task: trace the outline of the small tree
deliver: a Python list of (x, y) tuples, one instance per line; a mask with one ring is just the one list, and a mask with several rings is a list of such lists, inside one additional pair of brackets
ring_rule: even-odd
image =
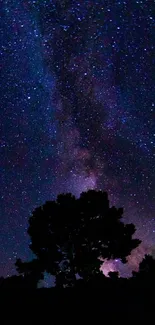
[(139, 265), (139, 271), (137, 272), (133, 271), (133, 279), (137, 280), (137, 282), (142, 282), (140, 283), (144, 286), (155, 286), (155, 259), (150, 255), (145, 255), (144, 259), (142, 261)]
[[(28, 232), (31, 238), (31, 243), (30, 247), (37, 258), (36, 264), (39, 272), (45, 271), (56, 276), (56, 285), (60, 287), (70, 286), (74, 286), (76, 282), (76, 273), (86, 281), (87, 281), (100, 274), (100, 267), (102, 263), (101, 258), (113, 259), (120, 258), (125, 264), (127, 256), (131, 253), (131, 251), (139, 245), (140, 241), (132, 238), (136, 227), (132, 224), (125, 225), (121, 220), (123, 213), (123, 209), (110, 208), (107, 192), (90, 190), (81, 194), (80, 198), (76, 199), (72, 194), (64, 194), (58, 195), (57, 200), (47, 202), (42, 206), (35, 210), (29, 220), (29, 225)], [(22, 262), (20, 262), (19, 270), (23, 269)], [(32, 270), (32, 264), (27, 264)]]
[(111, 272), (111, 270), (108, 274), (110, 278), (111, 279), (115, 281), (119, 279), (119, 272)]
[(15, 264), (17, 270), (19, 274), (23, 274), (24, 276), (25, 281), (31, 289), (32, 288), (37, 288), (37, 286), (38, 282), (44, 278), (43, 273), (43, 269), (41, 264), (39, 260), (35, 259), (29, 262), (22, 262), (21, 259), (17, 259), (16, 263)]

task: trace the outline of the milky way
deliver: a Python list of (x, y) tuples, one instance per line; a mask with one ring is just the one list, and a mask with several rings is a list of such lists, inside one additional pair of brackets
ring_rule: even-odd
[[(124, 207), (124, 222), (134, 222), (137, 228), (136, 236), (140, 237), (144, 242), (129, 258), (129, 268), (135, 268), (144, 254), (152, 251), (155, 244), (155, 108), (154, 58), (155, 40), (154, 29), (155, 25), (154, 8), (154, 1), (56, 1), (26, 1), (4, 0), (2, 6), (1, 29), (1, 160), (1, 207), (0, 230), (0, 273), (5, 276), (14, 272), (13, 263), (18, 256), (24, 259), (32, 257), (28, 247), (29, 239), (27, 234), (28, 218), (35, 207), (54, 197), (61, 192), (73, 192), (76, 196), (91, 187), (108, 191), (111, 204)], [(118, 260), (108, 266), (110, 270), (117, 268)]]

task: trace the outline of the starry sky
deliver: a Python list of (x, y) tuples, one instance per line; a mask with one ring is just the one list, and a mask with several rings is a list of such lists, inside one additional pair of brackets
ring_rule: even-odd
[[(77, 196), (87, 189), (100, 189), (108, 191), (111, 205), (124, 206), (124, 222), (134, 222), (137, 228), (136, 236), (144, 241), (139, 248), (129, 257), (128, 270), (137, 267), (137, 264), (145, 253), (154, 251), (155, 243), (155, 82), (155, 32), (154, 0), (113, 0), (106, 1), (72, 0), (35, 0), (3, 0), (2, 5), (0, 24), (1, 37), (1, 102), (0, 116), (1, 130), (1, 166), (0, 244), (0, 275), (6, 276), (14, 273), (14, 262), (18, 256), (25, 260), (31, 258), (32, 254), (28, 248), (29, 240), (27, 233), (28, 219), (34, 208), (55, 197), (60, 192), (71, 192)], [(106, 270), (116, 270), (118, 261), (107, 263)]]

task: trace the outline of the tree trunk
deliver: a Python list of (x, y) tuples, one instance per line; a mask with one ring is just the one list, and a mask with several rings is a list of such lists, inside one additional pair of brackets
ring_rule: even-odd
[(68, 252), (70, 264), (70, 273), (72, 286), (74, 287), (76, 283), (75, 267), (74, 264), (74, 246), (71, 240), (70, 239), (69, 244)]

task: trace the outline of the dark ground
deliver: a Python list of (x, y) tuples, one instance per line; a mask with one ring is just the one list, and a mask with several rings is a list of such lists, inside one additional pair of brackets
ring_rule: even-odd
[(138, 288), (129, 290), (122, 288), (120, 290), (98, 289), (53, 289), (21, 290), (2, 289), (0, 293), (1, 297), (1, 318), (13, 320), (19, 320), (22, 325), (25, 320), (42, 323), (59, 324), (86, 324), (90, 323), (99, 324), (97, 323), (104, 324), (120, 321), (125, 324), (138, 322), (138, 324), (142, 321), (146, 320), (148, 324), (154, 324), (153, 317), (155, 317), (155, 291), (147, 288)]

